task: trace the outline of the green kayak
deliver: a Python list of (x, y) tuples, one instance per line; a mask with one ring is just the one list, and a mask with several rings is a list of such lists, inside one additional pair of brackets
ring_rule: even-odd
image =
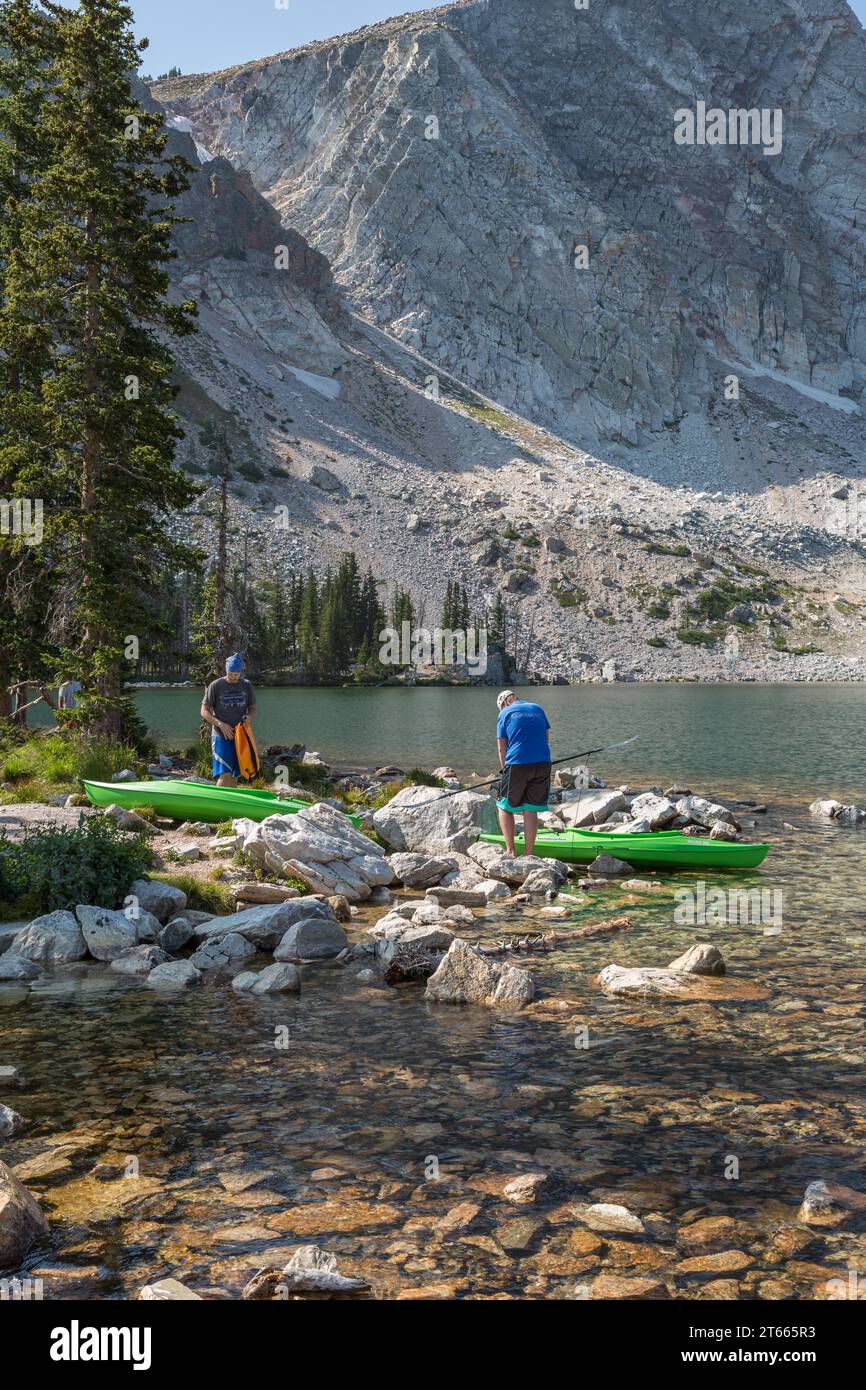
[[(589, 863), (603, 853), (636, 866), (663, 869), (751, 869), (761, 864), (769, 851), (769, 844), (740, 843), (688, 836), (676, 831), (647, 832), (643, 833), (591, 832), (577, 829), (560, 832), (548, 830), (539, 830), (534, 853), (539, 856), (555, 858), (564, 862)], [(502, 835), (487, 833), (479, 837), (485, 842), (505, 846)], [(523, 853), (523, 839), (518, 837), (515, 841), (517, 853)]]
[[(260, 821), (273, 814), (289, 814), (299, 811), (309, 804), (297, 799), (279, 797), (267, 789), (241, 787), (233, 788), (166, 779), (152, 781), (109, 783), (85, 781), (83, 786), (92, 805), (105, 807), (114, 804), (130, 810), (151, 806), (161, 815), (175, 819), (214, 823), (242, 817)], [(360, 817), (352, 816), (353, 823), (358, 824)]]

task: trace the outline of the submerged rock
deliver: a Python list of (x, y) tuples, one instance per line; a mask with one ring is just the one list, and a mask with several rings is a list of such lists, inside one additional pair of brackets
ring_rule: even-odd
[(751, 982), (727, 979), (710, 979), (702, 975), (671, 969), (609, 965), (603, 969), (597, 977), (597, 982), (606, 994), (625, 997), (724, 1002), (759, 1000), (767, 997), (767, 990)]
[(801, 1221), (810, 1225), (833, 1227), (841, 1226), (853, 1220), (866, 1218), (866, 1193), (835, 1183), (818, 1180), (809, 1184), (805, 1192), (803, 1202), (798, 1214)]
[(301, 982), (299, 973), (293, 964), (278, 962), (259, 972), (246, 971), (236, 976), (232, 982), (233, 989), (240, 993), (251, 993), (257, 995), (273, 993), (296, 993), (300, 991)]
[(143, 1287), (139, 1295), (139, 1301), (202, 1301), (201, 1296), (176, 1279), (172, 1278), (166, 1278)]
[(191, 987), (200, 983), (202, 978), (200, 971), (188, 960), (172, 961), (156, 966), (147, 977), (147, 984), (154, 988), (183, 989)]
[(20, 1265), (32, 1246), (49, 1232), (47, 1222), (37, 1202), (6, 1164), (0, 1161), (0, 1270), (14, 1270)]
[(512, 1009), (520, 1009), (534, 998), (535, 989), (532, 977), (527, 971), (486, 958), (466, 941), (456, 937), (435, 973), (429, 978), (425, 997), (434, 1002), (479, 1004), (489, 1007)]
[(112, 960), (110, 969), (116, 973), (137, 976), (149, 975), (154, 968), (169, 961), (169, 955), (158, 946), (151, 944), (143, 944), (127, 950)]
[(693, 946), (669, 965), (670, 970), (709, 976), (723, 976), (726, 972), (726, 964), (721, 953), (715, 945), (708, 943), (700, 943)]
[(24, 1127), (25, 1121), (20, 1114), (4, 1104), (0, 1104), (0, 1138), (10, 1138)]

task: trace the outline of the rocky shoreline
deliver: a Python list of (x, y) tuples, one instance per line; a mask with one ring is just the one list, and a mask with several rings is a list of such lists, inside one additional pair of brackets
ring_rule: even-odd
[[(321, 990), (341, 980), (356, 1008), (374, 1010), (389, 997), (413, 1010), (462, 1005), (579, 1037), (587, 1003), (545, 983), (551, 961), (583, 942), (593, 948), (588, 988), (606, 1009), (683, 1009), (698, 1022), (709, 1012), (767, 1007), (770, 991), (713, 941), (696, 939), (679, 955), (649, 949), (625, 963), (616, 942), (628, 940), (646, 911), (670, 899), (671, 883), (613, 862), (576, 867), (528, 856), (512, 858), (476, 837), (493, 823), (490, 797), (460, 789), (449, 768), (437, 770), (450, 787), (405, 787), (364, 817), (362, 830), (327, 800), (260, 823), (236, 819), (228, 836), (201, 825), (151, 831), (157, 854), (184, 841), (197, 851), (186, 867), (198, 874), (217, 872), (231, 885), (236, 911), (217, 915), (190, 909), (185, 892), (153, 878), (134, 881), (120, 910), (83, 904), (48, 914), (0, 935), (0, 990), (8, 1004), (46, 996), (90, 976), (175, 1007), (180, 998), (224, 998), (227, 990), (249, 1014), (291, 997), (314, 1009)], [(504, 1173), (483, 1187), (439, 1187), (438, 1195), (453, 1202), (436, 1219), (437, 1241), (468, 1243), (496, 1258), (522, 1258), (533, 1247), (542, 1225), (555, 1236), (544, 1264), (579, 1290), (555, 1296), (599, 1298), (788, 1297), (786, 1279), (749, 1282), (750, 1248), (740, 1218), (699, 1214), (675, 1231), (656, 1182), (651, 1207), (640, 1182), (588, 1186), (557, 1159)], [(142, 1299), (412, 1297), (474, 1296), (472, 1287), (435, 1279), (385, 1293), (371, 1265), (344, 1260), (341, 1243), (321, 1238), (345, 1222), (378, 1225), (374, 1212), (404, 1200), (385, 1183), (369, 1217), (356, 1196), (296, 1208), (280, 1229), (323, 1242), (288, 1248), (285, 1261), (251, 1269), (249, 1260), (209, 1282), (184, 1277), (183, 1267), (139, 1287)], [(767, 815), (767, 807), (748, 802), (726, 805), (679, 785), (648, 789), (575, 786), (580, 769), (562, 769), (548, 823), (638, 830), (673, 826), (732, 839)], [(0, 1268), (25, 1273), (49, 1236), (44, 1212), (29, 1190), (66, 1169), (76, 1153), (57, 1138), (10, 1167), (0, 1163)], [(804, 1184), (800, 1209), (785, 1210), (784, 1249), (818, 1297), (833, 1297), (834, 1264), (810, 1267), (803, 1254), (816, 1246), (816, 1232), (856, 1241), (864, 1221), (866, 1194), (828, 1174)], [(26, 1142), (27, 1119), (8, 1103), (0, 1109), (0, 1138)], [(814, 822), (860, 823), (831, 800), (813, 804)], [(0, 1080), (22, 1108), (24, 1077), (0, 1057)], [(471, 1234), (483, 1209), (494, 1215), (511, 1207), (519, 1214), (500, 1218), (494, 1234)], [(543, 1075), (519, 1083), (526, 1095), (558, 1092)], [(373, 794), (395, 769), (363, 777)], [(134, 812), (106, 812), (139, 830)], [(113, 1187), (124, 1180), (112, 1170), (99, 1178)], [(599, 916), (607, 902), (627, 915)]]

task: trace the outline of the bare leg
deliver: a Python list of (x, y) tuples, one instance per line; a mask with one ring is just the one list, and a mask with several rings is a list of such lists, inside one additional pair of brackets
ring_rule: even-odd
[(538, 813), (533, 811), (524, 811), (523, 816), (524, 853), (527, 855), (532, 855), (534, 850), (538, 827)]
[(513, 814), (501, 808), (498, 808), (498, 817), (501, 830), (506, 843), (507, 853), (513, 857), (515, 853), (515, 846), (514, 842), (515, 832), (515, 819)]
[(218, 778), (217, 785), (223, 787), (237, 787), (237, 779), (232, 774), (224, 773)]

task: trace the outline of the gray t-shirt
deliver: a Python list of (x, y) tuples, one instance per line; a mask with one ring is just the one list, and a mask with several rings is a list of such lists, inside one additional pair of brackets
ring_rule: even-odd
[(206, 689), (203, 704), (221, 722), (236, 727), (256, 704), (255, 693), (249, 680), (243, 676), (238, 682), (230, 683), (224, 676), (211, 683)]

